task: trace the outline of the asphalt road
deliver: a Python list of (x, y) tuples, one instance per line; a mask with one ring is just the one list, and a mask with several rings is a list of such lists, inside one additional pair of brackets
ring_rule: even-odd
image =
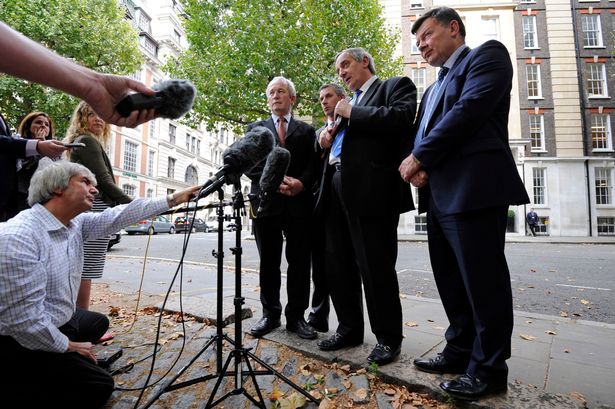
[[(515, 310), (574, 318), (615, 324), (615, 247), (611, 245), (508, 243), (506, 250), (511, 276)], [(400, 242), (397, 267), (401, 292), (407, 295), (439, 299), (432, 275), (426, 242)], [(185, 260), (215, 265), (218, 261), (212, 254), (212, 250), (217, 249), (217, 233), (194, 233), (187, 246)], [(185, 235), (160, 234), (152, 237), (149, 250), (149, 257), (180, 260)], [(147, 236), (131, 236), (123, 235), (120, 243), (110, 250), (109, 254), (140, 258), (144, 256)], [(245, 236), (241, 244), (243, 248), (242, 267), (256, 271), (258, 268), (258, 257), (255, 242)], [(224, 233), (224, 265), (234, 267), (234, 257), (229, 249), (235, 245), (235, 233)], [(255, 284), (259, 281), (255, 272), (252, 278), (249, 272), (244, 281)], [(198, 275), (191, 280), (200, 280)]]

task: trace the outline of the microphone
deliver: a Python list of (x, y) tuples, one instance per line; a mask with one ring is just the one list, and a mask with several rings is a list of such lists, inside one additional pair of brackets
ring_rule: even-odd
[(196, 89), (190, 81), (184, 80), (172, 79), (155, 84), (152, 88), (157, 92), (151, 96), (140, 93), (133, 93), (123, 98), (116, 106), (116, 110), (124, 117), (128, 117), (132, 111), (146, 109), (154, 108), (158, 116), (171, 119), (178, 119), (191, 110), (196, 93)]
[(282, 182), (290, 164), (290, 152), (283, 148), (276, 146), (268, 156), (259, 181), (260, 191), (260, 198), (261, 200), (256, 214), (260, 213), (263, 208), (263, 203), (267, 201), (270, 197), (274, 195)]
[(228, 184), (237, 184), (241, 175), (250, 170), (265, 158), (272, 151), (274, 144), (274, 138), (273, 134), (268, 128), (258, 126), (252, 129), (226, 149), (223, 153), (223, 166), (205, 182), (198, 195), (197, 199), (204, 197), (216, 190), (225, 183)]

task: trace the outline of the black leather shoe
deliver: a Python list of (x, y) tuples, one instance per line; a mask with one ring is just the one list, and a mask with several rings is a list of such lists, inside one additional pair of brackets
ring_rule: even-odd
[(251, 335), (258, 338), (263, 336), (267, 334), (276, 328), (280, 327), (281, 324), (280, 319), (274, 319), (266, 317), (262, 317), (250, 330)]
[(465, 374), (452, 380), (443, 382), (439, 385), (443, 390), (453, 397), (459, 399), (472, 401), (489, 395), (507, 392), (507, 383), (506, 379), (498, 381), (483, 381), (478, 378)]
[(313, 339), (317, 338), (317, 333), (304, 319), (300, 319), (294, 323), (287, 323), (286, 327), (288, 331), (296, 333), (300, 338), (307, 339)]
[(347, 347), (353, 347), (361, 344), (363, 341), (362, 339), (354, 338), (347, 336), (343, 336), (336, 332), (330, 337), (317, 343), (320, 350), (327, 351), (333, 351), (341, 349)]
[(367, 359), (368, 364), (375, 363), (380, 366), (390, 363), (396, 359), (400, 355), (401, 349), (401, 344), (395, 347), (391, 347), (383, 344), (378, 343), (375, 347), (370, 354)]
[(424, 372), (439, 374), (464, 374), (466, 369), (467, 369), (467, 365), (463, 365), (456, 362), (452, 362), (446, 359), (442, 354), (439, 354), (435, 357), (431, 358), (418, 358), (414, 360), (414, 364), (417, 369)]
[(308, 324), (315, 330), (319, 332), (328, 332), (329, 328), (328, 323), (326, 322), (315, 320), (308, 320)]

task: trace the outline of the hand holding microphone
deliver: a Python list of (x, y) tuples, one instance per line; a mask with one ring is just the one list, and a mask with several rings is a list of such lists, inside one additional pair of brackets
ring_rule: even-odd
[(155, 116), (172, 119), (178, 119), (191, 110), (196, 93), (196, 89), (190, 81), (173, 79), (165, 81), (156, 84), (151, 88), (156, 92), (152, 95), (148, 95), (143, 93), (134, 93), (127, 96), (120, 101), (116, 107), (116, 109), (122, 116), (127, 117), (134, 111), (139, 110), (155, 109)]

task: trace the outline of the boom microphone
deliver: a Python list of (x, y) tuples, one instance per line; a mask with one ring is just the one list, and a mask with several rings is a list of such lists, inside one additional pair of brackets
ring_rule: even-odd
[(264, 127), (255, 127), (249, 131), (241, 138), (236, 141), (223, 152), (223, 161), (224, 165), (212, 176), (206, 181), (198, 195), (198, 199), (206, 196), (217, 189), (224, 184), (234, 184), (238, 182), (241, 175), (248, 171), (264, 159), (272, 150), (274, 143), (274, 137), (271, 131)]
[(262, 211), (264, 203), (272, 196), (276, 193), (286, 174), (290, 163), (290, 151), (280, 147), (275, 147), (271, 153), (268, 156), (259, 181), (260, 193), (260, 203), (257, 211), (257, 215)]
[(196, 93), (196, 89), (190, 81), (174, 79), (160, 82), (151, 87), (157, 92), (151, 96), (140, 93), (134, 93), (129, 95), (124, 98), (117, 104), (116, 109), (123, 117), (128, 117), (132, 111), (146, 109), (155, 109), (157, 115), (164, 118), (175, 119), (179, 118), (191, 110)]

